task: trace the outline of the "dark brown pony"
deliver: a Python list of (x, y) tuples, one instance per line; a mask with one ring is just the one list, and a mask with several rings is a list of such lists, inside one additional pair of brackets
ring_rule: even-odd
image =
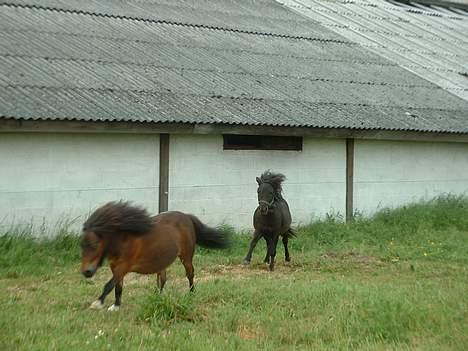
[(244, 260), (244, 264), (249, 264), (251, 260), (253, 251), (259, 239), (263, 237), (267, 244), (267, 253), (264, 262), (269, 264), (271, 272), (274, 268), (274, 263), (279, 236), (282, 236), (282, 240), (285, 250), (285, 260), (289, 263), (290, 257), (288, 247), (288, 242), (289, 238), (295, 235), (290, 226), (292, 221), (288, 204), (282, 195), (282, 183), (285, 179), (285, 175), (278, 173), (273, 173), (269, 171), (265, 171), (260, 177), (255, 177), (258, 184), (257, 194), (258, 192), (258, 206), (254, 213), (253, 221), (255, 232), (248, 252)]
[(103, 308), (106, 296), (115, 288), (115, 302), (108, 310), (118, 310), (121, 303), (122, 287), (124, 276), (130, 272), (145, 274), (157, 273), (157, 283), (161, 293), (166, 281), (166, 269), (178, 256), (184, 266), (189, 283), (190, 290), (193, 291), (194, 268), (192, 262), (196, 244), (211, 248), (224, 248), (228, 246), (228, 239), (223, 232), (216, 230), (205, 225), (195, 216), (173, 211), (164, 213), (151, 217), (146, 210), (121, 201), (122, 202), (111, 202), (97, 209), (87, 220), (84, 224), (80, 245), (82, 254), (81, 271), (86, 278), (92, 277), (107, 257), (113, 276), (105, 285), (102, 294), (90, 307), (97, 309)]

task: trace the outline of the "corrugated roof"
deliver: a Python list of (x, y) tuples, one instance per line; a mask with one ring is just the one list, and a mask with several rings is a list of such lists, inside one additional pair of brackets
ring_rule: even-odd
[(427, 80), (468, 101), (468, 78), (462, 74), (468, 72), (468, 11), (454, 8), (444, 8), (434, 5), (424, 5), (416, 3), (405, 4), (390, 0), (340, 0), (331, 2), (324, 0), (277, 0), (279, 2), (325, 27), (334, 31), (345, 38), (366, 48)]
[[(0, 5), (0, 116), (4, 118), (53, 120), (170, 122), (373, 129), (468, 133), (468, 102), (459, 97), (467, 92), (467, 85), (437, 85), (364, 48), (342, 33), (269, 0), (188, 0), (182, 1), (150, 0), (117, 1), (47, 0), (33, 1), (13, 0)], [(449, 60), (463, 68), (467, 61), (460, 60), (457, 55)], [(460, 35), (454, 39), (464, 43), (465, 38)]]

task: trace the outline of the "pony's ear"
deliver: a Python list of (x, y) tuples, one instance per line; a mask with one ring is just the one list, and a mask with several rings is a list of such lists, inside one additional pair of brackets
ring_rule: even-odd
[(262, 183), (261, 179), (258, 177), (256, 177), (256, 180), (258, 184), (259, 185), (263, 184)]

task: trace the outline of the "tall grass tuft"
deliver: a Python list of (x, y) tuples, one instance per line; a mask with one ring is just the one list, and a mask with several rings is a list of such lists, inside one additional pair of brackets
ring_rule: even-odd
[(12, 278), (33, 274), (52, 273), (79, 261), (79, 242), (78, 235), (69, 231), (65, 228), (61, 228), (54, 237), (41, 237), (33, 234), (33, 226), (12, 226), (0, 232), (0, 276), (4, 276)]
[(363, 254), (375, 255), (385, 259), (441, 259), (467, 263), (468, 259), (464, 245), (468, 239), (468, 198), (447, 195), (438, 197), (432, 200), (408, 205), (394, 209), (383, 209), (370, 218), (358, 217), (351, 223), (347, 223), (331, 218), (316, 222), (299, 229), (298, 241), (292, 241), (292, 245), (304, 251), (351, 251)]
[(147, 293), (146, 298), (142, 301), (137, 318), (139, 320), (148, 322), (152, 324), (169, 323), (184, 321), (194, 321), (195, 319), (193, 296), (190, 294), (166, 294), (152, 291)]

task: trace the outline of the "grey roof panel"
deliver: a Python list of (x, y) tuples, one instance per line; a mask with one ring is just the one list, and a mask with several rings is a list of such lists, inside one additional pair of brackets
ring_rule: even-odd
[[(468, 103), (453, 94), (467, 91), (460, 74), (442, 88), (358, 45), (326, 28), (271, 1), (264, 0), (248, 1), (198, 1), (136, 0), (127, 2), (103, 1), (23, 1), (12, 1), (21, 5), (0, 5), (0, 116), (8, 118), (112, 121), (215, 123), (355, 128), (372, 129), (467, 132)], [(379, 28), (370, 27), (373, 31), (394, 32), (397, 44), (403, 36), (392, 23)], [(357, 16), (369, 16), (370, 7)], [(428, 45), (418, 46), (418, 50), (429, 50)], [(455, 34), (450, 41), (464, 40)], [(459, 52), (449, 60), (458, 62)], [(417, 30), (415, 36), (424, 36), (423, 30)], [(373, 16), (385, 16), (377, 11)], [(209, 28), (219, 22), (219, 28)], [(322, 10), (329, 11), (328, 4)]]
[(356, 81), (342, 81), (337, 74), (334, 79), (321, 78), (313, 75), (305, 78), (292, 75), (255, 74), (255, 67), (246, 67), (250, 72), (230, 72), (211, 70), (188, 70), (175, 67), (167, 67), (147, 66), (118, 63), (91, 61), (60, 60), (44, 58), (10, 56), (0, 57), (0, 63), (5, 69), (0, 78), (0, 86), (27, 86), (32, 85), (37, 87), (95, 89), (134, 90), (153, 92), (170, 92), (178, 94), (196, 94), (204, 96), (225, 96), (285, 100), (283, 99), (313, 102), (348, 103), (361, 104), (412, 107), (453, 108), (463, 105), (463, 101), (430, 84), (422, 85), (392, 85), (388, 83), (368, 80)]
[(403, 67), (419, 76), (436, 84), (465, 100), (468, 101), (468, 81), (460, 78), (460, 73), (468, 72), (468, 13), (464, 11), (454, 12), (435, 6), (429, 7), (415, 4), (411, 5), (390, 3), (384, 0), (352, 1), (340, 1), (332, 2), (321, 0), (280, 0), (279, 2), (299, 13), (336, 32), (351, 41), (357, 43)]
[[(232, 31), (242, 31), (293, 36), (303, 36), (326, 40), (341, 40), (341, 37), (326, 29), (311, 27), (308, 21), (299, 16), (294, 16), (291, 12), (272, 1), (268, 2), (242, 1), (244, 9), (253, 6), (251, 11), (239, 11), (232, 7), (224, 8), (224, 0), (211, 1), (209, 6), (201, 6), (195, 2), (191, 4), (175, 1), (171, 3), (163, 2), (149, 2), (131, 1), (125, 2), (109, 0), (92, 1), (72, 0), (63, 1), (55, 0), (43, 0), (39, 2), (19, 0), (12, 0), (7, 3), (19, 5), (41, 7), (49, 9), (89, 14), (101, 16), (137, 19), (141, 21), (150, 21), (192, 25), (210, 28), (221, 28)], [(275, 13), (269, 14), (262, 11), (267, 8)]]
[[(139, 91), (98, 90), (51, 88), (36, 88), (32, 87), (16, 88), (7, 87), (2, 90), (2, 116), (6, 118), (68, 120), (158, 122), (217, 123), (256, 125), (302, 126), (329, 128), (379, 129), (438, 132), (468, 133), (465, 112), (450, 110), (419, 108), (409, 108), (347, 104), (343, 103), (339, 104), (286, 101), (190, 95), (176, 95), (164, 93), (150, 93)], [(285, 115), (292, 116), (285, 119)]]

